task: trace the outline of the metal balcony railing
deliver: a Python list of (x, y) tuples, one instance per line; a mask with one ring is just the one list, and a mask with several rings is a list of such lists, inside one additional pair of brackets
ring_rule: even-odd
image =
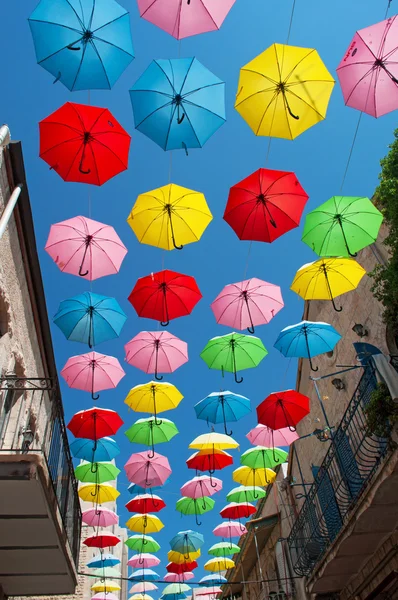
[(65, 530), (76, 566), (78, 562), (80, 545), (81, 513), (76, 481), (67, 437), (62, 404), (58, 382), (51, 379), (22, 378), (11, 375), (0, 379), (0, 454), (16, 454), (39, 453), (45, 458)]
[(325, 553), (341, 530), (351, 511), (370, 482), (388, 450), (388, 441), (368, 433), (364, 410), (377, 383), (374, 372), (369, 366), (365, 371), (334, 435), (324, 461), (315, 476), (314, 484), (307, 489), (306, 498), (288, 539), (288, 544), (295, 573), (300, 576), (308, 576)]

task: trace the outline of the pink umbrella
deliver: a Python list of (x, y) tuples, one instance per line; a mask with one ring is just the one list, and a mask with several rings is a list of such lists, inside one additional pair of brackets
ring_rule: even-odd
[(110, 592), (99, 592), (94, 595), (91, 600), (119, 600), (119, 598), (114, 594)]
[(223, 289), (213, 302), (211, 306), (217, 322), (235, 329), (244, 330), (246, 327), (250, 333), (254, 333), (254, 326), (268, 323), (284, 306), (281, 290), (279, 286), (266, 282), (256, 278), (252, 278), (241, 282), (227, 285)]
[(146, 568), (151, 568), (160, 564), (160, 559), (155, 556), (155, 555), (147, 553), (143, 553), (134, 555), (129, 559), (128, 564), (130, 567), (139, 569)]
[(195, 577), (194, 573), (188, 571), (183, 573), (178, 574), (174, 573), (168, 573), (163, 577), (163, 581), (170, 583), (178, 583), (188, 581), (194, 578)]
[(375, 117), (381, 116), (398, 108), (398, 15), (364, 29), (357, 31), (344, 57), (338, 66), (337, 71), (344, 98), (345, 104)]
[(116, 387), (125, 374), (119, 362), (116, 358), (94, 352), (80, 355), (69, 358), (62, 370), (61, 373), (69, 387), (90, 392), (93, 400), (99, 399), (99, 394), (95, 398), (94, 393), (99, 391)]
[(247, 528), (238, 521), (233, 521), (229, 520), (229, 521), (224, 522), (219, 525), (213, 530), (213, 534), (219, 537), (228, 538), (232, 542), (232, 537), (239, 537), (242, 535), (247, 533)]
[(129, 342), (125, 346), (126, 360), (129, 364), (138, 368), (147, 373), (154, 373), (157, 380), (163, 380), (162, 376), (158, 377), (158, 372), (171, 373), (188, 361), (188, 350), (187, 343), (168, 332), (164, 331), (151, 332), (143, 331), (138, 334)]
[(118, 524), (119, 518), (115, 512), (105, 508), (94, 508), (88, 509), (82, 512), (82, 521), (89, 526), (94, 527), (106, 527)]
[[(145, 593), (149, 591), (153, 591), (158, 589), (158, 585), (157, 587), (153, 582), (143, 581), (133, 585), (129, 591), (129, 593), (133, 594), (138, 593)], [(137, 568), (142, 568), (142, 565), (139, 567)], [(130, 564), (130, 560), (129, 563), (127, 564)]]
[(277, 430), (274, 431), (265, 425), (259, 424), (255, 428), (251, 429), (246, 436), (253, 445), (271, 448), (283, 446), (288, 446), (298, 439), (299, 437), (296, 431), (291, 431), (288, 427)]
[(218, 586), (214, 586), (210, 587), (206, 587), (195, 590), (195, 596), (216, 595), (222, 593), (222, 589)]
[(192, 2), (188, 0), (138, 0), (138, 5), (141, 17), (147, 20), (165, 31), (174, 37), (179, 39), (219, 29), (231, 8), (236, 0), (218, 0), (214, 1), (204, 0), (196, 0)]
[(113, 227), (82, 216), (78, 216), (52, 225), (45, 249), (60, 269), (64, 272), (83, 277), (89, 280), (94, 280), (101, 277), (117, 273), (127, 252), (126, 248), (115, 231)]
[(167, 458), (166, 457), (155, 452), (153, 457), (148, 458), (148, 452), (142, 452), (140, 453), (132, 454), (130, 458), (124, 466), (129, 481), (145, 488), (149, 488), (163, 485), (172, 472)]
[(222, 480), (215, 478), (211, 478), (205, 475), (206, 476), (198, 476), (193, 478), (185, 483), (180, 489), (181, 495), (189, 498), (196, 499), (201, 498), (205, 496), (211, 496), (222, 489)]

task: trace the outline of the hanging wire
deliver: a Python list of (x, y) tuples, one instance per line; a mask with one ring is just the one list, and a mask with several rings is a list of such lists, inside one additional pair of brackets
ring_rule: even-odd
[(289, 42), (291, 32), (294, 16), (296, 1), (297, 0), (293, 0), (293, 2), (290, 20), (287, 38), (286, 41), (286, 46)]
[(388, 0), (388, 2), (384, 18), (384, 20), (387, 19), (388, 14), (392, 1), (393, 0)]
[(342, 181), (340, 188), (340, 194), (342, 193), (351, 161), (359, 129), (363, 113), (361, 110), (358, 120), (357, 124), (351, 145), (348, 157), (343, 176)]

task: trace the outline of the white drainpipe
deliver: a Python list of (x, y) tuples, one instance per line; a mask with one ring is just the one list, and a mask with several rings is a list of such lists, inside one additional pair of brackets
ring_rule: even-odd
[[(0, 218), (0, 239), (1, 239), (7, 226), (21, 192), (22, 188), (22, 184), (18, 184), (13, 191), (9, 199), (7, 204), (4, 209), (3, 213)], [(8, 145), (11, 140), (11, 136), (9, 128), (6, 124), (0, 127), (0, 148)]]

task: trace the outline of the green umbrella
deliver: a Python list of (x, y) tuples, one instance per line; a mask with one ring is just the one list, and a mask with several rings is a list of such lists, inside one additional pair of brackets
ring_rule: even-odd
[(110, 578), (120, 578), (121, 576), (121, 572), (120, 570), (110, 566), (106, 567), (100, 568), (93, 571), (92, 575), (101, 579)]
[(164, 418), (160, 419), (150, 416), (152, 417), (137, 420), (125, 433), (131, 443), (132, 442), (142, 444), (152, 447), (152, 454), (147, 456), (152, 459), (154, 455), (154, 445), (157, 444), (170, 441), (173, 437), (179, 433), (175, 424), (170, 420)]
[(239, 553), (241, 550), (239, 546), (233, 543), (227, 542), (219, 542), (210, 547), (208, 551), (209, 554), (218, 557), (225, 557), (233, 555)]
[(191, 515), (195, 514), (196, 521), (197, 525), (201, 525), (201, 522), (199, 522), (197, 516), (205, 513), (213, 509), (215, 504), (214, 500), (206, 496), (196, 499), (185, 497), (180, 498), (176, 503), (176, 509), (180, 512), (185, 515)]
[(234, 373), (236, 383), (241, 383), (244, 378), (237, 379), (237, 371), (255, 367), (262, 361), (268, 353), (261, 340), (255, 336), (245, 335), (234, 332), (230, 334), (213, 338), (207, 343), (200, 356), (210, 368)]
[(358, 251), (375, 242), (384, 216), (372, 203), (367, 197), (334, 196), (307, 215), (305, 222), (302, 240), (316, 252), (320, 257), (340, 257), (355, 256)]
[(160, 548), (160, 546), (156, 540), (152, 537), (148, 535), (133, 535), (126, 540), (125, 544), (132, 550), (139, 553), (152, 553), (157, 552)]
[(256, 485), (255, 487), (251, 486), (249, 487), (241, 485), (232, 489), (227, 495), (227, 500), (230, 502), (234, 502), (238, 503), (245, 502), (251, 502), (258, 499), (266, 496), (266, 491)]
[(162, 595), (174, 594), (178, 594), (190, 591), (191, 587), (184, 583), (171, 583), (164, 588)]
[(105, 482), (112, 481), (116, 479), (120, 471), (115, 465), (110, 462), (99, 462), (95, 463), (84, 463), (75, 468), (75, 478), (81, 482), (101, 484)]
[(261, 446), (257, 446), (246, 451), (241, 455), (240, 460), (241, 465), (249, 467), (252, 469), (272, 469), (276, 466), (286, 461), (288, 453), (278, 448), (272, 449)]

